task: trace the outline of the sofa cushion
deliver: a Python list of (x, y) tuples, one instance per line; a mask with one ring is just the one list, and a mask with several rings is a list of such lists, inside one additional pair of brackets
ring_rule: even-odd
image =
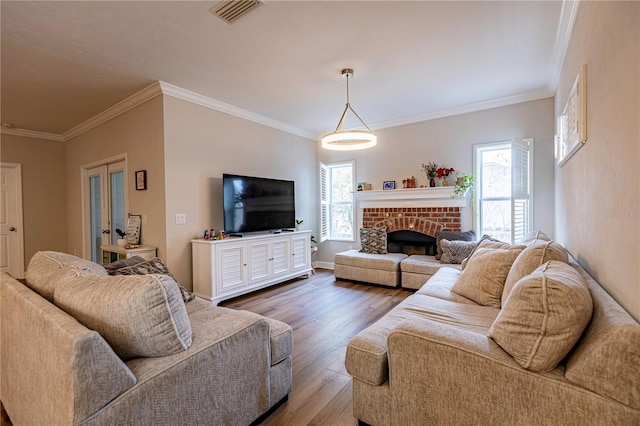
[(382, 318), (359, 333), (351, 339), (347, 347), (345, 362), (348, 373), (359, 380), (372, 385), (380, 385), (388, 379), (389, 369), (387, 353), (387, 339), (389, 335), (397, 326), (406, 321), (414, 321), (420, 318), (427, 318), (449, 326), (468, 330), (485, 335), (498, 314), (498, 309), (476, 305), (462, 304), (418, 294), (414, 294), (403, 301)]
[(119, 276), (97, 277), (90, 279), (83, 277), (75, 277), (68, 279), (64, 286), (58, 286), (54, 295), (54, 303), (88, 328), (98, 331), (120, 357), (124, 359), (139, 357), (153, 357), (169, 355), (185, 350), (191, 345), (191, 328), (185, 305), (177, 285), (173, 279), (165, 275), (136, 275), (134, 276)]
[[(124, 262), (126, 266), (122, 266), (115, 268), (109, 265), (104, 265), (110, 275), (134, 275), (157, 274), (167, 275), (175, 280), (180, 290), (184, 302), (188, 302), (194, 299), (195, 295), (179, 284), (173, 275), (160, 257), (155, 257), (150, 260), (146, 260), (139, 256), (136, 256), (128, 260), (130, 262), (122, 261), (115, 261), (118, 262)], [(132, 259), (137, 259), (134, 261), (130, 260)]]
[(459, 264), (471, 254), (476, 245), (476, 241), (450, 241), (446, 239), (442, 239), (440, 242), (442, 250), (441, 263), (446, 264)]
[(348, 250), (348, 251), (337, 253), (334, 258), (334, 263), (342, 265), (359, 267), (363, 268), (392, 271), (399, 271), (400, 266), (400, 262), (408, 256), (402, 253), (373, 254), (360, 252), (357, 250)]
[(415, 294), (419, 294), (459, 303), (476, 305), (476, 302), (452, 292), (451, 289), (459, 277), (461, 272), (457, 269), (448, 267), (442, 267), (419, 289), (417, 290)]
[(373, 254), (387, 254), (387, 233), (385, 227), (373, 227), (371, 228), (361, 228), (360, 231), (361, 252)]
[(584, 279), (573, 267), (563, 262), (552, 260), (537, 268), (533, 273), (517, 282), (505, 304), (489, 331), (488, 336), (492, 338), (523, 367), (532, 371), (545, 372), (553, 370), (572, 348), (579, 338), (591, 318), (592, 310), (592, 300)]
[[(401, 271), (406, 272), (417, 273), (427, 275), (433, 275), (444, 266), (440, 261), (436, 260), (434, 256), (424, 255), (412, 255), (401, 261)], [(446, 267), (458, 268), (458, 265), (453, 264)]]
[(475, 241), (476, 237), (475, 232), (476, 231), (471, 230), (463, 232), (445, 231), (440, 231), (436, 233), (436, 241), (437, 253), (435, 257), (439, 261), (442, 255), (441, 240), (446, 239), (450, 241)]
[(54, 290), (59, 283), (64, 282), (66, 277), (81, 275), (86, 276), (108, 276), (107, 271), (99, 264), (78, 257), (70, 254), (52, 251), (39, 251), (34, 254), (29, 263), (26, 273), (26, 285), (47, 299), (52, 302), (54, 298)]
[(501, 298), (505, 282), (511, 267), (517, 256), (521, 253), (522, 249), (518, 248), (499, 248), (495, 249), (485, 248), (478, 248), (468, 262), (466, 268), (462, 272), (458, 280), (452, 287), (452, 291), (475, 302), (485, 306), (491, 306), (499, 309), (501, 305)]
[(522, 251), (513, 264), (506, 280), (502, 296), (502, 305), (504, 305), (508, 296), (516, 282), (522, 278), (530, 274), (540, 266), (550, 260), (556, 260), (568, 263), (568, 254), (564, 248), (558, 243), (550, 241), (537, 240)]
[[(513, 247), (513, 245), (496, 239), (490, 236), (485, 234), (478, 241), (474, 248), (469, 255), (469, 257), (461, 262), (461, 270), (464, 270), (468, 261), (477, 249), (482, 248), (493, 248), (491, 249), (500, 248), (509, 248)], [(527, 247), (523, 245), (518, 246), (523, 249)]]
[(539, 230), (535, 230), (528, 233), (523, 236), (520, 240), (516, 242), (516, 244), (523, 245), (531, 245), (539, 242), (546, 241), (550, 241), (550, 238), (543, 232)]

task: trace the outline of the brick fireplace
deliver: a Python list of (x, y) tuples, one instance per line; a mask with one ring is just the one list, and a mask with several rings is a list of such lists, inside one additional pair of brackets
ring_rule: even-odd
[(355, 193), (358, 231), (361, 227), (386, 227), (388, 233), (399, 231), (412, 231), (435, 238), (438, 231), (461, 231), (463, 227), (463, 220), (462, 209), (467, 206), (467, 198), (452, 198), (453, 187), (429, 188), (373, 191), (363, 191)]

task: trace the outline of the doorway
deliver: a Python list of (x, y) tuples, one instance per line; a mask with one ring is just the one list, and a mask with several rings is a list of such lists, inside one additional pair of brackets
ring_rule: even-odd
[(24, 241), (23, 218), (22, 189), (22, 180), (21, 165), (12, 163), (1, 163), (0, 180), (0, 272), (6, 272), (16, 278), (24, 278)]
[(85, 177), (84, 181), (85, 193), (84, 211), (85, 225), (85, 257), (97, 263), (103, 263), (101, 246), (115, 245), (118, 238), (117, 229), (124, 231), (126, 222), (126, 160), (120, 160), (84, 168)]

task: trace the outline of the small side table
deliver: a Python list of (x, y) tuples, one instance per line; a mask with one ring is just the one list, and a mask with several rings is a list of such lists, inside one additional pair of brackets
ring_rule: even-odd
[(156, 246), (144, 245), (140, 245), (135, 248), (126, 249), (124, 246), (112, 245), (106, 245), (100, 247), (103, 253), (102, 258), (102, 263), (105, 264), (118, 260), (122, 260), (130, 258), (134, 256), (140, 256), (146, 260), (150, 260), (156, 256), (157, 250)]

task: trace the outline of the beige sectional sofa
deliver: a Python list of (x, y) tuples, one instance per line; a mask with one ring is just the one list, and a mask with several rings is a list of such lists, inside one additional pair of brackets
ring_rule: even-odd
[(503, 259), (515, 253), (500, 254), (481, 241), (462, 270), (443, 267), (422, 287), (379, 320), (353, 338), (347, 347), (346, 368), (353, 377), (353, 415), (362, 422), (375, 425), (640, 425), (640, 325), (591, 278), (577, 263), (538, 233), (522, 245), (507, 247), (499, 250), (515, 250), (516, 260), (505, 270), (491, 265), (489, 278), (507, 275), (500, 295), (488, 287), (477, 287), (469, 271), (476, 271), (478, 286), (482, 286), (483, 274), (476, 269), (484, 255)]
[(109, 276), (102, 266), (62, 253), (39, 251), (29, 263), (26, 285), (5, 274), (1, 275), (1, 374), (0, 400), (14, 424), (88, 425), (141, 424), (204, 424), (247, 425), (259, 418), (287, 397), (292, 383), (291, 357), (293, 344), (291, 327), (284, 323), (247, 312), (217, 307), (197, 298), (185, 303), (175, 281), (168, 275)]
[(401, 287), (414, 290), (420, 288), (443, 266), (457, 269), (461, 268), (459, 264), (443, 264), (433, 256), (425, 255), (408, 255), (401, 253), (390, 253), (380, 254), (366, 253), (353, 249), (338, 253), (334, 256), (334, 274), (337, 279), (341, 279), (365, 282), (390, 287)]

